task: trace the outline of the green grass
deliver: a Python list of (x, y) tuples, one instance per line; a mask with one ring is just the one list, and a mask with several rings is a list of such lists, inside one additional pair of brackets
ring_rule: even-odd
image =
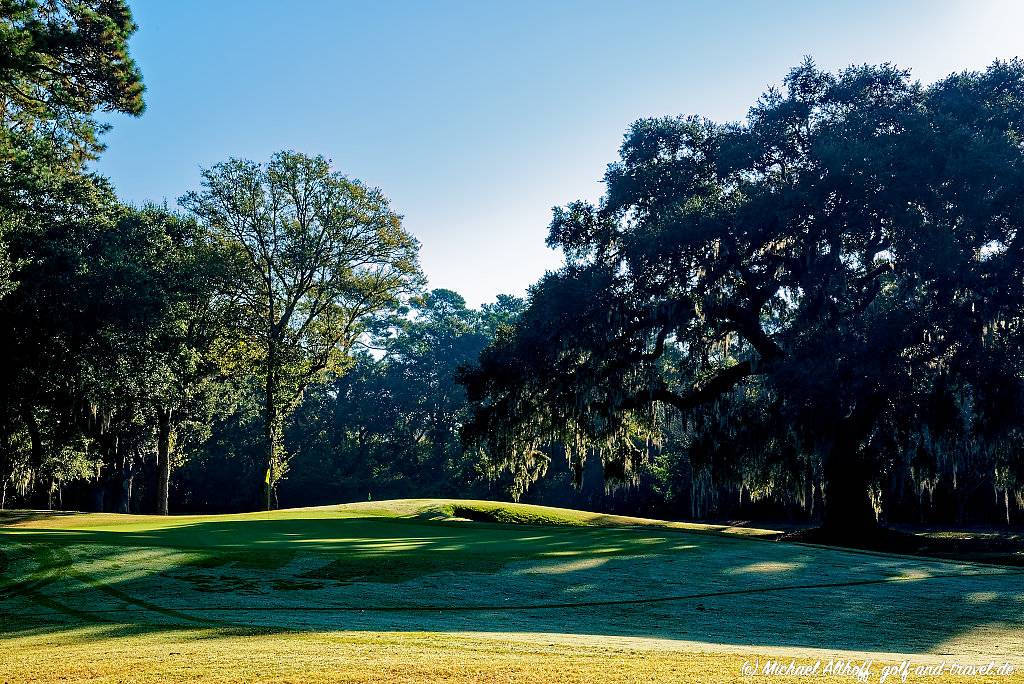
[(759, 656), (872, 655), (877, 658), (1017, 659), (1024, 650), (1024, 577), (1019, 569), (848, 551), (773, 541), (776, 531), (663, 522), (544, 507), (477, 501), (405, 500), (235, 515), (173, 517), (30, 513), (0, 513), (0, 681), (329, 680), (486, 681), (647, 681), (666, 678), (734, 681), (744, 660)]

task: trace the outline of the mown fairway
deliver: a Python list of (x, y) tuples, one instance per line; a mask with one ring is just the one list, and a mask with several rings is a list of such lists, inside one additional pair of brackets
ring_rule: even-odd
[[(75, 514), (6, 514), (0, 521), (0, 681), (538, 681), (742, 681), (741, 665), (756, 658), (875, 657), (870, 681), (879, 681), (882, 664), (911, 653), (913, 663), (1010, 661), (1020, 666), (1011, 676), (929, 678), (919, 681), (1021, 681), (1024, 647), (1024, 580), (1019, 569), (845, 551), (761, 540), (757, 531), (714, 529), (531, 507), (420, 500), (289, 510), (265, 514), (166, 518)], [(503, 522), (470, 522), (464, 516)]]

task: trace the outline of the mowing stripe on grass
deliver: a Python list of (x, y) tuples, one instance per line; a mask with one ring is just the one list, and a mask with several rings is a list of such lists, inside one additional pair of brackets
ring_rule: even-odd
[[(137, 607), (139, 609), (154, 612), (178, 619), (201, 624), (208, 624), (220, 626), (230, 626), (229, 623), (215, 619), (195, 616), (176, 610), (163, 607), (145, 600), (136, 598), (118, 589), (93, 578), (79, 571), (69, 570), (68, 574), (79, 581), (113, 597)], [(123, 611), (128, 609), (123, 607), (117, 610)]]
[(176, 619), (194, 623), (221, 626), (235, 626), (227, 622), (205, 617), (195, 616), (139, 599), (73, 568), (73, 558), (65, 551), (47, 545), (32, 549), (40, 560), (40, 567), (29, 576), (35, 578), (27, 582), (15, 582), (0, 589), (0, 600), (23, 596), (27, 599), (61, 613), (88, 621), (90, 616), (110, 612), (122, 612), (129, 609), (123, 608), (105, 610), (72, 608), (50, 596), (43, 595), (40, 590), (62, 579), (72, 579), (141, 609), (165, 615)]
[[(938, 574), (925, 577), (896, 577), (856, 580), (846, 582), (786, 585), (782, 586), (739, 589), (647, 598), (535, 604), (523, 605), (512, 604), (496, 605), (440, 606), (269, 606), (206, 606), (189, 608), (189, 612), (322, 612), (496, 612), (569, 609), (578, 608), (654, 604), (729, 596), (815, 589), (838, 588), (945, 579), (1018, 576), (1024, 575), (1024, 571), (1007, 572)], [(138, 608), (100, 609), (79, 610), (83, 614), (153, 610), (145, 605)], [(143, 605), (149, 602), (135, 602)]]

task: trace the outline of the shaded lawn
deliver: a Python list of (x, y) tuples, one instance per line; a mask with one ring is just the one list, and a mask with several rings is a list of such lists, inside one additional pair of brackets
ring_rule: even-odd
[[(1024, 590), (1021, 576), (1013, 569), (853, 552), (758, 540), (701, 526), (682, 526), (558, 510), (479, 503), (408, 501), (230, 516), (146, 517), (97, 515), (25, 517), (13, 526), (0, 527), (0, 604), (4, 617), (0, 637), (7, 647), (0, 664), (19, 667), (14, 651), (53, 660), (71, 643), (89, 659), (110, 639), (150, 645), (157, 660), (163, 644), (182, 639), (181, 630), (209, 630), (193, 634), (208, 656), (231, 662), (226, 644), (266, 644), (269, 653), (288, 644), (331, 643), (353, 632), (369, 634), (357, 648), (377, 659), (374, 643), (402, 642), (397, 672), (414, 661), (445, 669), (455, 681), (470, 676), (461, 663), (477, 662), (468, 654), (429, 651), (408, 633), (461, 634), (462, 648), (490, 654), (476, 664), (491, 674), (526, 662), (471, 634), (502, 633), (518, 643), (552, 634), (589, 641), (580, 647), (560, 646), (559, 657), (571, 659), (620, 639), (661, 640), (650, 658), (669, 671), (682, 666), (678, 655), (665, 654), (665, 644), (694, 644), (746, 653), (772, 653), (780, 650), (1014, 656), (1024, 651)], [(502, 524), (453, 520), (450, 514), (466, 513), (511, 521)]]

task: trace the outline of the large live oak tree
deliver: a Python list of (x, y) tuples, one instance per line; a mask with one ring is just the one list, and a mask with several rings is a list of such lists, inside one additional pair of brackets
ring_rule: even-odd
[[(657, 436), (672, 415), (680, 416), (692, 443), (707, 446), (710, 433), (719, 451), (745, 450), (802, 463), (811, 489), (824, 499), (826, 526), (844, 534), (872, 528), (887, 457), (901, 450), (937, 449), (942, 431), (958, 432), (966, 448), (1007, 455), (1021, 438), (1014, 424), (1022, 404), (1020, 348), (1024, 281), (1024, 62), (996, 63), (983, 73), (960, 73), (925, 88), (891, 65), (854, 67), (831, 75), (806, 62), (789, 73), (781, 90), (768, 90), (741, 124), (719, 124), (699, 117), (646, 119), (634, 123), (606, 177), (607, 193), (597, 207), (581, 201), (555, 211), (548, 244), (565, 250), (566, 265), (534, 286), (529, 307), (514, 331), (492, 345), (465, 380), (477, 411), (468, 436), (527, 483), (544, 469), (545, 445), (558, 440), (579, 457), (597, 451), (627, 474), (645, 439)], [(936, 427), (932, 407), (953, 403), (956, 423)], [(1005, 477), (1006, 463), (989, 464)], [(764, 482), (765, 491), (787, 484)]]

